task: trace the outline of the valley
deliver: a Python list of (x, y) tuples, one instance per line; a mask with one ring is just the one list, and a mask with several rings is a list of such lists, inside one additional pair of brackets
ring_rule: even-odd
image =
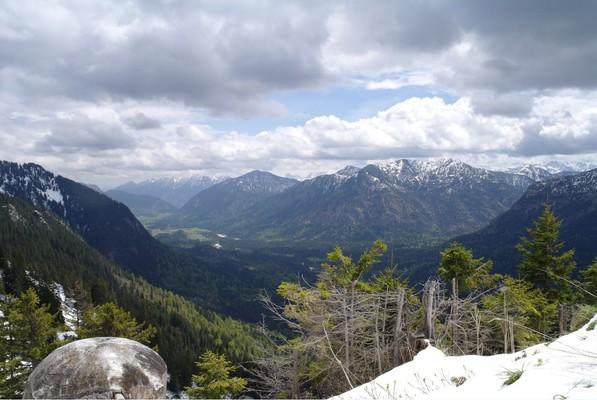
[[(596, 170), (581, 172), (553, 172), (537, 167), (525, 167), (508, 172), (483, 170), (448, 158), (435, 161), (399, 160), (393, 163), (346, 169), (300, 182), (259, 171), (208, 185), (192, 196), (185, 192), (190, 201), (178, 208), (161, 197), (159, 190), (171, 191), (164, 180), (157, 181), (162, 188), (152, 194), (130, 193), (120, 189), (102, 192), (53, 173), (36, 164), (0, 163), (0, 193), (4, 220), (0, 246), (9, 262), (36, 275), (36, 281), (62, 285), (66, 294), (79, 281), (91, 291), (93, 304), (113, 299), (139, 319), (159, 325), (157, 340), (176, 378), (170, 382), (174, 389), (188, 381), (190, 360), (206, 348), (218, 348), (236, 362), (255, 358), (258, 351), (268, 351), (256, 324), (265, 321), (275, 335), (296, 335), (284, 319), (273, 319), (263, 296), (273, 302), (289, 301), (284, 285), (313, 285), (326, 278), (321, 268), (338, 249), (355, 257), (363, 252), (375, 238), (383, 240), (388, 246), (364, 272), (363, 279), (376, 281), (391, 265), (393, 278), (417, 288), (434, 278), (443, 250), (456, 239), (480, 256), (494, 261), (494, 272), (514, 274), (520, 261), (515, 245), (547, 203), (553, 204), (553, 211), (564, 219), (560, 238), (575, 249), (580, 271), (587, 267), (594, 255), (592, 244), (597, 235), (594, 212), (597, 196)], [(182, 357), (169, 340), (186, 335), (205, 338), (199, 344), (186, 346), (187, 356)], [(38, 243), (40, 251), (25, 256), (27, 243)], [(229, 329), (237, 336), (223, 339), (221, 329)], [(148, 183), (131, 186), (152, 190)], [(58, 301), (44, 294), (50, 303)], [(182, 307), (182, 314), (173, 311)]]

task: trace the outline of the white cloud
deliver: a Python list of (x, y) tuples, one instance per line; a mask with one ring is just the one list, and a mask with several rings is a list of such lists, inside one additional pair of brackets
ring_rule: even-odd
[(560, 91), (533, 98), (530, 112), (524, 116), (491, 115), (478, 112), (470, 98), (461, 98), (451, 104), (439, 98), (410, 98), (372, 116), (349, 122), (333, 115), (316, 117), (298, 126), (286, 126), (252, 135), (236, 132), (218, 132), (208, 126), (193, 123), (194, 115), (176, 106), (156, 108), (153, 104), (126, 107), (125, 115), (147, 114), (160, 124), (160, 129), (137, 130), (127, 124), (115, 110), (120, 104), (107, 104), (91, 107), (86, 103), (69, 103), (70, 110), (66, 113), (62, 104), (52, 113), (31, 115), (26, 113), (13, 112), (11, 117), (3, 118), (0, 136), (4, 145), (0, 150), (0, 158), (22, 161), (36, 161), (49, 168), (88, 182), (110, 185), (127, 180), (166, 175), (183, 175), (193, 171), (207, 174), (232, 175), (255, 169), (263, 169), (290, 176), (303, 177), (316, 173), (333, 171), (347, 164), (363, 165), (370, 161), (404, 157), (453, 156), (485, 165), (495, 163), (512, 163), (523, 158), (559, 154), (572, 154), (583, 157), (597, 153), (597, 95), (574, 91)]

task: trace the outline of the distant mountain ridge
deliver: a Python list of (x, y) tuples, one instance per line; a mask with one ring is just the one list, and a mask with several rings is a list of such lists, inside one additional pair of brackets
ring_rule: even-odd
[(188, 201), (181, 209), (181, 214), (194, 221), (208, 227), (217, 227), (224, 221), (236, 218), (244, 211), (270, 197), (282, 192), (298, 183), (295, 179), (280, 177), (268, 172), (260, 171), (253, 171), (236, 178), (231, 178), (210, 187), (200, 192)]
[[(240, 236), (273, 240), (364, 241), (380, 238), (405, 242), (445, 237), (475, 231), (510, 207), (535, 180), (525, 174), (494, 171), (474, 167), (454, 159), (425, 160), (403, 160), (368, 165), (362, 168), (348, 166), (337, 172), (302, 181), (285, 181), (273, 190), (261, 190), (259, 196), (249, 196), (242, 177), (227, 180), (200, 193), (187, 203), (181, 210), (185, 223), (192, 221), (205, 227)], [(270, 173), (267, 179), (273, 179)]]
[(181, 207), (196, 194), (226, 179), (199, 175), (195, 175), (188, 177), (179, 177), (151, 179), (136, 183), (134, 182), (128, 182), (113, 189), (139, 195), (147, 195), (159, 198), (177, 207)]

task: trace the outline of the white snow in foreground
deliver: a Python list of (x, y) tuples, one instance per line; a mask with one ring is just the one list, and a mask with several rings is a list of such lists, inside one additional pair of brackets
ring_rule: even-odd
[[(418, 353), (413, 361), (404, 364), (386, 373), (367, 383), (334, 398), (338, 400), (361, 399), (495, 399), (543, 399), (548, 400), (597, 399), (597, 329), (587, 330), (588, 324), (579, 330), (561, 337), (553, 342), (533, 346), (517, 353), (488, 356), (447, 356), (435, 347), (430, 346)], [(504, 381), (508, 378), (508, 371), (523, 371), (519, 379), (509, 385), (504, 385)], [(457, 381), (464, 382), (457, 386)], [(597, 322), (597, 316), (592, 319)]]

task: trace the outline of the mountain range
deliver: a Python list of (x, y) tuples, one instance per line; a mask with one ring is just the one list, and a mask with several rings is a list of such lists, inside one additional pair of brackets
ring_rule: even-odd
[(492, 171), (473, 167), (457, 160), (441, 159), (432, 161), (401, 160), (380, 164), (371, 164), (361, 168), (349, 166), (335, 173), (300, 181), (279, 177), (267, 172), (255, 171), (240, 177), (228, 179), (200, 192), (192, 198), (177, 213), (155, 223), (160, 226), (198, 227), (212, 229), (242, 238), (269, 240), (300, 240), (330, 242), (345, 241), (369, 241), (378, 238), (404, 244), (439, 239), (470, 232), (480, 228), (511, 206), (535, 180), (549, 179), (552, 175), (546, 171), (528, 168), (515, 172)]

